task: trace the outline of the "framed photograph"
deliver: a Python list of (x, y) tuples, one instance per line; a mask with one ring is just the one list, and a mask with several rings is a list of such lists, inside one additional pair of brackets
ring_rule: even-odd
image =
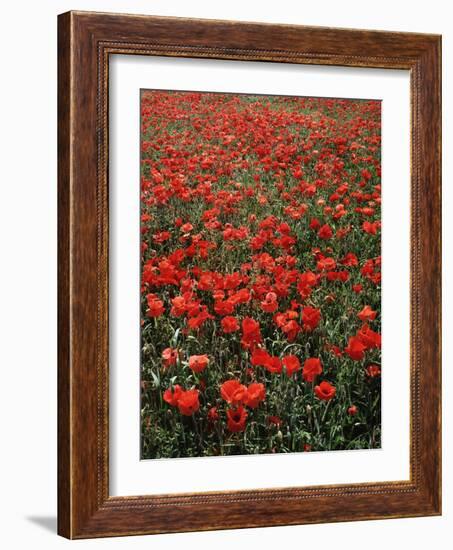
[(437, 515), (441, 513), (441, 81), (441, 37), (435, 35), (81, 12), (59, 15), (58, 196), (59, 219), (58, 532), (68, 538), (80, 538)]

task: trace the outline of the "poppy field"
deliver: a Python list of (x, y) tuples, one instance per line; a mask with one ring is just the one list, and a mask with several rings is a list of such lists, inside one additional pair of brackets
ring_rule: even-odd
[(365, 449), (381, 447), (381, 106), (380, 101), (145, 90), (141, 94), (141, 459)]

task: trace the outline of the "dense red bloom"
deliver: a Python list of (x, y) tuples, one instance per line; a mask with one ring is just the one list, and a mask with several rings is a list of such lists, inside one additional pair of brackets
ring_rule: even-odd
[(235, 332), (240, 329), (239, 328), (239, 324), (237, 318), (236, 318), (232, 316), (227, 316), (222, 319), (221, 324), (222, 329), (224, 333), (228, 334), (229, 333)]
[(239, 406), (238, 408), (232, 409), (228, 409), (226, 413), (227, 415), (227, 427), (230, 432), (241, 432), (245, 430), (246, 425), (246, 421), (248, 414), (243, 406)]
[(242, 336), (241, 343), (243, 347), (247, 349), (252, 348), (261, 342), (262, 338), (260, 330), (260, 323), (249, 317), (246, 317), (242, 322)]
[(268, 294), (267, 292), (265, 299), (261, 302), (261, 306), (262, 310), (266, 312), (271, 313), (276, 311), (278, 307), (277, 296), (274, 292), (269, 292)]
[(318, 280), (318, 276), (313, 273), (314, 272), (309, 271), (301, 274), (299, 279), (299, 283), (301, 287), (312, 287), (316, 285)]
[(305, 329), (310, 331), (315, 329), (318, 325), (321, 318), (321, 313), (319, 309), (307, 306), (303, 308), (302, 315), (302, 321)]
[(204, 355), (193, 355), (189, 357), (189, 365), (190, 369), (197, 373), (199, 373), (203, 371), (209, 363), (209, 359), (207, 355), (203, 354)]
[(171, 237), (171, 233), (167, 231), (162, 231), (164, 232), (160, 232), (153, 235), (153, 241), (159, 244), (163, 243)]
[(345, 256), (340, 262), (342, 265), (351, 267), (353, 266), (357, 266), (358, 264), (358, 259), (357, 257), (354, 253), (350, 252), (345, 255)]
[(313, 273), (313, 272), (309, 271), (301, 274), (299, 279), (297, 289), (303, 299), (305, 299), (309, 297), (312, 291), (312, 288), (317, 284), (318, 280), (318, 276)]
[(177, 406), (179, 398), (180, 398), (183, 393), (182, 387), (178, 385), (174, 385), (173, 389), (170, 388), (164, 391), (163, 396), (164, 401), (168, 403), (169, 405), (173, 406)]
[(365, 305), (362, 310), (358, 313), (358, 316), (360, 320), (365, 321), (373, 320), (376, 318), (377, 312), (372, 310), (372, 309), (369, 305)]
[(381, 335), (373, 330), (365, 323), (357, 333), (357, 336), (359, 339), (367, 348), (372, 349), (381, 347)]
[(319, 399), (327, 401), (335, 397), (336, 392), (336, 388), (326, 381), (322, 381), (319, 385), (315, 386), (314, 390), (315, 394)]
[(320, 375), (323, 371), (322, 364), (319, 358), (309, 358), (305, 360), (302, 373), (304, 380), (308, 382), (312, 382), (315, 380), (316, 376)]
[(362, 169), (361, 174), (363, 179), (367, 181), (370, 180), (372, 176), (370, 171), (366, 169)]
[(327, 280), (332, 281), (337, 281), (346, 282), (349, 278), (349, 272), (347, 271), (330, 271), (326, 273)]
[(196, 389), (191, 389), (193, 390), (184, 391), (178, 399), (177, 404), (179, 411), (182, 415), (190, 416), (199, 410), (200, 405), (199, 400), (199, 391)]
[(293, 355), (288, 355), (283, 358), (282, 362), (285, 367), (286, 372), (288, 376), (291, 376), (301, 368), (301, 365), (299, 360), (297, 356)]
[(378, 223), (376, 222), (373, 223), (368, 221), (364, 221), (362, 225), (363, 230), (367, 233), (371, 234), (372, 235), (376, 235), (378, 228)]
[[(381, 239), (380, 102), (308, 98), (249, 96), (190, 92), (146, 91), (142, 94), (140, 195), (141, 315), (143, 359), (142, 380), (144, 412), (147, 398), (156, 399), (152, 375), (160, 377), (163, 407), (144, 418), (147, 424), (146, 439), (158, 432), (162, 447), (155, 455), (186, 456), (192, 452), (173, 437), (183, 426), (187, 437), (196, 439), (200, 454), (225, 454), (247, 452), (283, 452), (286, 448), (286, 430), (301, 421), (308, 431), (302, 439), (294, 439), (294, 451), (343, 447), (354, 437), (355, 414), (367, 420), (358, 431), (366, 433), (379, 417), (380, 366), (380, 329)], [(326, 438), (317, 438), (315, 416), (319, 422), (326, 408), (317, 399), (335, 404), (332, 415), (323, 417)], [(245, 431), (248, 420), (252, 426), (247, 437), (225, 437), (228, 433)], [(298, 398), (313, 387), (314, 406)], [(335, 438), (336, 430), (346, 428), (344, 442)], [(346, 320), (359, 327), (344, 335)], [(366, 387), (349, 385), (366, 377)], [(359, 444), (372, 440), (364, 435)], [(200, 416), (196, 423), (186, 417)], [(197, 372), (195, 390), (192, 372)]]
[(165, 310), (163, 302), (157, 298), (156, 294), (148, 294), (147, 297), (148, 306), (147, 315), (150, 317), (158, 317), (163, 314)]
[(324, 224), (319, 230), (318, 232), (318, 236), (322, 239), (328, 239), (332, 237), (333, 236), (333, 232), (331, 228), (328, 224)]
[(287, 322), (281, 327), (282, 330), (285, 334), (288, 341), (289, 342), (293, 342), (295, 339), (297, 335), (301, 330), (301, 328), (299, 324), (294, 320), (291, 320)]
[(269, 356), (268, 360), (263, 364), (264, 368), (271, 373), (281, 373), (282, 371), (282, 362), (278, 357), (274, 356)]
[(251, 364), (254, 366), (263, 366), (267, 364), (270, 360), (271, 358), (270, 354), (264, 349), (262, 348), (255, 348), (251, 356)]
[(164, 366), (167, 367), (174, 365), (176, 363), (178, 356), (178, 350), (169, 347), (169, 348), (164, 349), (162, 353), (162, 358)]
[(234, 307), (235, 307), (233, 302), (229, 300), (223, 300), (225, 301), (219, 300), (221, 301), (217, 301), (214, 305), (214, 310), (216, 314), (221, 315), (225, 315), (230, 314), (234, 312)]
[(177, 296), (171, 299), (172, 305), (172, 307), (170, 311), (170, 314), (175, 317), (178, 317), (182, 315), (186, 312), (188, 305), (187, 307), (186, 299), (182, 296)]
[(249, 289), (247, 288), (243, 288), (234, 293), (229, 297), (229, 301), (231, 302), (235, 305), (241, 304), (245, 304), (249, 302), (251, 298), (251, 294)]
[(244, 399), (244, 403), (251, 408), (256, 408), (265, 398), (266, 393), (265, 386), (261, 383), (252, 383), (247, 387), (247, 392)]
[(197, 307), (193, 312), (191, 311), (189, 312), (188, 327), (196, 330), (200, 328), (204, 323), (207, 319), (213, 319), (213, 317), (207, 310), (206, 306), (199, 308)]
[(357, 336), (354, 336), (349, 338), (348, 346), (343, 350), (349, 355), (351, 359), (356, 360), (362, 360), (365, 355), (366, 346), (362, 342)]
[(190, 222), (183, 224), (180, 229), (182, 232), (187, 233), (191, 232), (193, 230), (193, 226)]
[(326, 257), (328, 258), (321, 258), (317, 263), (317, 270), (320, 271), (327, 271), (335, 269), (336, 265), (336, 261), (332, 258)]
[(244, 400), (246, 396), (247, 392), (247, 388), (238, 381), (234, 379), (226, 381), (222, 384), (220, 389), (221, 397), (228, 403), (233, 404), (237, 404)]
[(320, 221), (316, 218), (311, 219), (311, 220), (309, 225), (310, 229), (317, 230), (321, 227)]
[(295, 320), (299, 315), (297, 311), (289, 310), (283, 313), (279, 313), (274, 316), (274, 320), (276, 324), (285, 334), (288, 341), (293, 342), (297, 335), (301, 330), (301, 326)]

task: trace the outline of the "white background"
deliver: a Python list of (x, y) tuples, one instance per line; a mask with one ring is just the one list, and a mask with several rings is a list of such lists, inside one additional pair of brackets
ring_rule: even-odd
[[(78, 547), (85, 548), (168, 548), (182, 544), (185, 549), (246, 547), (273, 548), (281, 545), (346, 549), (366, 546), (367, 550), (395, 547), (403, 539), (406, 547), (418, 550), (428, 546), (443, 549), (452, 547), (448, 535), (453, 523), (453, 484), (451, 440), (452, 400), (447, 398), (453, 377), (448, 366), (452, 359), (451, 339), (444, 328), (444, 513), (442, 517), (258, 529), (72, 542), (65, 541), (55, 535), (56, 497), (56, 97), (56, 14), (73, 9), (248, 20), (330, 26), (443, 33), (444, 77), (443, 95), (444, 123), (443, 134), (444, 152), (452, 150), (453, 120), (451, 112), (453, 40), (449, 2), (431, 1), (398, 2), (386, 0), (374, 3), (328, 0), (313, 2), (232, 0), (221, 3), (190, 0), (134, 1), (56, 1), (44, 0), (40, 2), (16, 1), (2, 4), (2, 80), (0, 106), (1, 155), (0, 176), (2, 194), (0, 202), (1, 276), (0, 294), (1, 344), (0, 424), (1, 428), (0, 507), (2, 547), (9, 549)], [(444, 273), (451, 273), (452, 225), (450, 212), (453, 205), (452, 185), (444, 185)], [(451, 327), (453, 310), (451, 277), (444, 276), (444, 327)], [(444, 182), (451, 182), (453, 162), (444, 158)]]
[[(409, 310), (410, 102), (409, 71), (302, 66), (283, 64), (127, 56), (113, 56), (110, 68), (110, 186), (109, 190), (111, 231), (110, 239), (110, 495), (128, 495), (299, 486), (372, 481), (409, 480)], [(382, 448), (378, 450), (194, 458), (174, 460), (139, 460), (140, 436), (139, 412), (140, 408), (140, 329), (139, 306), (140, 301), (139, 182), (140, 122), (138, 112), (140, 87), (151, 88), (317, 96), (354, 97), (382, 100), (382, 146), (383, 222), (382, 245), (383, 267), (382, 319), (383, 325)]]

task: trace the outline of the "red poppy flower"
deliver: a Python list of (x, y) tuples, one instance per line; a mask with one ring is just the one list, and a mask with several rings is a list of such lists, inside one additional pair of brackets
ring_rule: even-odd
[(314, 391), (316, 395), (319, 399), (327, 401), (335, 397), (336, 392), (336, 388), (326, 381), (322, 381), (319, 385), (315, 386)]
[(178, 350), (169, 347), (163, 350), (162, 355), (163, 362), (165, 367), (173, 366), (176, 362), (178, 357)]
[(229, 297), (229, 301), (235, 305), (248, 303), (249, 302), (251, 298), (251, 294), (249, 289), (247, 288), (243, 288), (234, 293)]
[(198, 330), (204, 323), (207, 319), (213, 319), (213, 317), (207, 310), (206, 305), (201, 308), (197, 308), (196, 312), (190, 312), (189, 314), (190, 318), (188, 320), (188, 328)]
[(265, 300), (261, 301), (261, 306), (262, 310), (266, 312), (271, 313), (275, 312), (278, 308), (277, 296), (274, 292), (270, 292), (266, 294)]
[(239, 324), (237, 318), (236, 318), (232, 316), (227, 316), (222, 319), (221, 324), (221, 325), (223, 332), (227, 334), (235, 332), (240, 329), (239, 328)]
[(315, 329), (318, 325), (321, 317), (321, 314), (319, 309), (307, 306), (303, 308), (302, 313), (302, 321), (305, 329), (311, 331)]
[(202, 372), (205, 369), (209, 362), (209, 357), (205, 354), (201, 355), (193, 355), (189, 357), (189, 368), (195, 372), (198, 373)]
[(247, 388), (238, 381), (234, 379), (226, 381), (222, 384), (220, 389), (221, 397), (228, 403), (233, 404), (237, 404), (243, 401), (246, 396)]
[(187, 306), (185, 298), (182, 296), (177, 296), (171, 299), (172, 307), (170, 311), (170, 314), (175, 317), (178, 317), (182, 315), (186, 312)]
[(328, 224), (324, 224), (319, 230), (318, 232), (318, 236), (322, 239), (328, 239), (332, 237), (333, 236), (333, 232), (331, 228)]
[(246, 349), (251, 348), (260, 343), (261, 343), (262, 339), (260, 328), (260, 323), (249, 317), (246, 317), (242, 322), (242, 333), (243, 333), (241, 341), (242, 346)]
[(356, 360), (360, 360), (364, 359), (366, 347), (357, 336), (354, 336), (349, 338), (348, 346), (344, 350), (350, 357), (351, 359)]
[(261, 348), (255, 348), (251, 356), (251, 364), (254, 366), (263, 366), (267, 364), (271, 358), (270, 354), (265, 350)]
[(317, 230), (321, 227), (320, 221), (316, 218), (311, 219), (311, 220), (309, 225), (310, 229)]
[(246, 419), (248, 415), (244, 407), (240, 406), (238, 408), (232, 409), (228, 409), (226, 413), (227, 415), (227, 427), (230, 432), (241, 432), (245, 430)]
[(322, 364), (319, 358), (309, 358), (305, 360), (302, 374), (305, 381), (309, 382), (313, 382), (315, 380), (316, 376), (320, 375), (323, 371)]
[(345, 255), (345, 256), (340, 262), (342, 265), (351, 267), (353, 266), (357, 266), (358, 264), (358, 259), (357, 257), (354, 253), (350, 252)]
[(365, 305), (361, 311), (358, 314), (359, 319), (365, 322), (366, 321), (373, 320), (376, 318), (377, 312), (372, 310), (372, 309), (369, 305)]
[(234, 312), (234, 303), (233, 303), (229, 300), (225, 300), (223, 301), (219, 301), (215, 302), (214, 306), (214, 310), (216, 314), (221, 315), (225, 315), (230, 314)]
[(193, 390), (184, 391), (177, 401), (177, 405), (180, 413), (185, 416), (190, 416), (199, 410), (200, 403), (199, 402), (199, 391), (196, 389), (191, 389)]
[(147, 297), (148, 306), (147, 315), (150, 317), (158, 317), (163, 314), (165, 310), (163, 302), (157, 298), (156, 294), (148, 294)]
[(155, 243), (156, 242), (157, 244), (161, 244), (170, 238), (171, 236), (170, 232), (166, 231), (165, 231), (154, 234), (152, 237)]
[(358, 410), (357, 406), (356, 405), (352, 405), (347, 409), (347, 413), (351, 416), (355, 416), (357, 414)]
[(311, 293), (313, 287), (317, 284), (318, 280), (318, 276), (311, 272), (306, 272), (301, 274), (298, 284), (297, 289), (303, 299), (305, 299), (309, 297)]
[(331, 258), (321, 258), (317, 263), (317, 270), (320, 271), (327, 271), (335, 269), (336, 265), (335, 259)]
[(190, 222), (183, 224), (180, 228), (181, 231), (185, 233), (188, 233), (192, 231), (193, 230), (193, 226)]
[(261, 383), (253, 383), (248, 386), (246, 395), (244, 399), (244, 403), (251, 408), (256, 408), (265, 398), (266, 393), (265, 386)]
[(174, 385), (173, 389), (170, 388), (164, 391), (163, 396), (164, 401), (168, 403), (169, 405), (173, 406), (177, 406), (179, 398), (180, 398), (183, 393), (182, 387), (178, 385)]
[(268, 360), (263, 365), (266, 370), (271, 373), (276, 373), (278, 374), (282, 372), (282, 362), (278, 357), (274, 356), (269, 356)]
[(278, 314), (273, 318), (279, 328), (284, 332), (288, 341), (291, 342), (296, 338), (301, 329), (300, 325), (294, 319), (298, 317), (298, 313), (295, 311), (288, 311), (282, 314)]
[(288, 355), (283, 358), (282, 362), (285, 367), (287, 375), (291, 376), (301, 368), (301, 365), (299, 360), (297, 356), (293, 355)]
[(374, 222), (365, 221), (362, 225), (362, 229), (367, 233), (372, 235), (376, 235), (379, 226), (378, 222)]
[(373, 330), (365, 323), (357, 333), (357, 336), (362, 343), (369, 349), (380, 348), (381, 346), (381, 335)]

